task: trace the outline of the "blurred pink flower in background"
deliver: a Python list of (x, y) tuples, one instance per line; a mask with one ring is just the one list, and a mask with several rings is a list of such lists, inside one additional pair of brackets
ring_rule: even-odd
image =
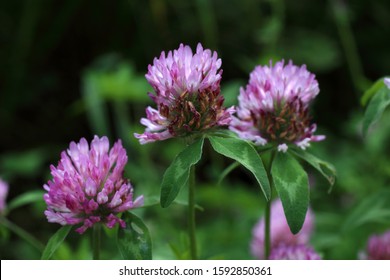
[[(277, 199), (272, 202), (271, 209), (270, 225), (271, 245), (271, 254), (274, 249), (281, 245), (286, 246), (292, 245), (307, 244), (309, 241), (314, 225), (314, 215), (310, 207), (307, 212), (305, 221), (300, 232), (296, 235), (292, 234), (288, 225), (280, 199)], [(262, 217), (253, 229), (253, 237), (250, 245), (252, 254), (258, 259), (264, 259), (264, 242), (265, 238), (264, 234), (265, 222), (264, 218)]]
[(380, 235), (373, 235), (369, 238), (366, 252), (362, 258), (373, 260), (390, 260), (390, 231), (388, 231)]
[(320, 260), (321, 258), (318, 253), (314, 251), (315, 250), (311, 247), (306, 245), (301, 244), (299, 245), (280, 245), (277, 247), (273, 248), (269, 257), (270, 260)]
[(7, 183), (1, 179), (0, 180), (0, 213), (3, 212), (6, 207), (6, 200), (8, 193), (9, 188)]

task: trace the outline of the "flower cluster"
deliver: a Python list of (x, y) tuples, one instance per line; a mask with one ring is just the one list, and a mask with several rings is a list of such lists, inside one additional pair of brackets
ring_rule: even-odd
[[(179, 48), (168, 53), (162, 52), (159, 58), (154, 59), (145, 76), (148, 82), (153, 88), (154, 92), (148, 94), (157, 107), (146, 107), (146, 118), (142, 118), (140, 123), (146, 127), (143, 134), (134, 134), (141, 144), (177, 137), (188, 137), (201, 133), (205, 133), (220, 126), (227, 126), (240, 137), (260, 145), (271, 143), (277, 146), (279, 151), (286, 151), (291, 143), (303, 149), (307, 148), (312, 141), (322, 141), (326, 136), (315, 136), (316, 125), (311, 123), (309, 105), (319, 92), (319, 87), (314, 75), (307, 71), (305, 66), (294, 66), (291, 61), (286, 65), (281, 61), (269, 66), (257, 66), (251, 74), (248, 85), (240, 90), (238, 111), (233, 107), (227, 108), (223, 106), (224, 99), (220, 92), (220, 84), (222, 76), (222, 62), (217, 53), (198, 45), (195, 54), (189, 46), (180, 44)], [(57, 166), (51, 165), (52, 178), (43, 188), (48, 192), (43, 195), (47, 206), (45, 214), (49, 222), (58, 223), (62, 225), (78, 225), (77, 232), (81, 234), (96, 223), (102, 223), (111, 228), (118, 224), (125, 228), (125, 223), (117, 214), (143, 205), (143, 195), (133, 200), (133, 188), (129, 181), (123, 177), (124, 170), (128, 157), (119, 139), (110, 150), (108, 138), (95, 136), (90, 145), (84, 137), (77, 143), (71, 142), (68, 150), (62, 152)], [(319, 255), (308, 245), (313, 226), (313, 212), (308, 210), (305, 222), (300, 232), (296, 236), (292, 234), (285, 217), (281, 201), (276, 199), (271, 206), (271, 259), (320, 259)], [(254, 228), (251, 249), (254, 256), (259, 259), (264, 259), (264, 238), (265, 222), (262, 218)], [(8, 190), (0, 179), (0, 212), (4, 207), (6, 194)], [(387, 85), (390, 80), (384, 80)]]
[[(314, 215), (311, 209), (308, 210), (305, 221), (300, 232), (296, 235), (292, 234), (285, 217), (283, 207), (281, 201), (278, 199), (272, 202), (271, 209), (270, 225), (271, 225), (270, 231), (271, 239), (271, 256), (276, 249), (274, 257), (280, 256), (284, 254), (287, 256), (294, 256), (294, 254), (300, 254), (299, 252), (309, 252), (312, 250), (308, 245), (310, 237), (313, 230), (313, 226)], [(264, 246), (265, 238), (264, 234), (265, 226), (265, 219), (261, 218), (255, 226), (253, 230), (253, 238), (251, 244), (251, 250), (253, 255), (258, 259), (264, 259)]]
[(125, 149), (123, 148), (120, 139), (116, 142), (111, 150), (109, 148), (109, 142), (107, 137), (98, 138), (96, 135), (91, 143), (90, 148), (86, 139), (82, 138), (79, 143), (71, 142), (68, 150), (61, 153), (61, 158), (57, 167), (51, 165), (51, 172), (53, 179), (48, 181), (43, 188), (48, 192), (43, 196), (47, 206), (45, 214), (49, 222), (58, 223), (62, 225), (71, 225), (82, 224), (76, 231), (81, 234), (96, 223), (100, 222), (105, 223), (107, 227), (111, 228), (118, 224), (124, 228), (126, 223), (115, 215), (118, 213), (123, 212), (132, 208), (141, 206), (143, 203), (143, 195), (133, 201), (133, 189), (131, 185), (127, 180), (123, 178), (124, 167), (127, 162), (127, 157)]
[(278, 151), (286, 151), (289, 144), (294, 144), (303, 149), (306, 149), (312, 141), (322, 141), (326, 136), (315, 136), (316, 125), (311, 123), (311, 118), (309, 112), (309, 103), (319, 94), (319, 87), (314, 75), (307, 71), (304, 65), (300, 67), (293, 65), (291, 61), (286, 66), (283, 61), (279, 61), (273, 66), (271, 62), (269, 66), (257, 66), (250, 75), (250, 79), (248, 84), (245, 89), (241, 87), (239, 98), (238, 96), (239, 105), (237, 109), (237, 117), (234, 117), (229, 128), (238, 134), (242, 138), (252, 141), (258, 145), (264, 145), (270, 142), (278, 145)]
[(185, 137), (194, 133), (206, 131), (217, 126), (228, 126), (231, 120), (231, 114), (235, 112), (233, 107), (227, 109), (223, 107), (224, 98), (220, 93), (220, 83), (222, 72), (220, 69), (222, 62), (218, 57), (216, 52), (212, 52), (208, 49), (204, 50), (201, 44), (198, 44), (195, 55), (192, 51), (190, 47), (181, 44), (177, 50), (169, 51), (167, 56), (163, 51), (159, 58), (154, 58), (153, 65), (149, 65), (148, 72), (145, 76), (150, 85), (154, 88), (155, 94), (149, 93), (150, 98), (157, 104), (157, 110), (149, 106), (146, 110), (146, 118), (142, 118), (140, 123), (147, 127), (143, 134), (134, 134), (139, 140), (141, 144), (162, 140), (174, 137)]
[(369, 238), (368, 242), (366, 255), (364, 258), (372, 260), (390, 260), (390, 231), (388, 231), (380, 235), (374, 235)]
[(1, 179), (0, 180), (0, 213), (2, 213), (6, 207), (6, 199), (8, 194), (8, 190), (9, 188), (7, 183)]

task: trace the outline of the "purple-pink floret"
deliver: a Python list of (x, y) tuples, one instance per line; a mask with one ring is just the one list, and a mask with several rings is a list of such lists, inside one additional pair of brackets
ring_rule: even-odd
[[(306, 215), (305, 221), (302, 228), (298, 234), (292, 234), (288, 225), (280, 199), (272, 201), (271, 210), (270, 224), (271, 246), (271, 250), (280, 246), (307, 244), (309, 241), (312, 231), (313, 231), (314, 215), (311, 209), (309, 208)], [(265, 230), (265, 221), (262, 217), (255, 226), (253, 230), (253, 237), (250, 245), (252, 254), (258, 259), (264, 259), (264, 244), (265, 238), (264, 234)]]
[(306, 245), (281, 245), (277, 247), (272, 249), (269, 258), (271, 260), (320, 260), (321, 258), (319, 254), (311, 247)]
[(294, 144), (302, 149), (306, 149), (310, 144), (310, 142), (323, 140), (326, 136), (320, 135), (315, 136), (316, 124), (311, 124), (311, 118), (309, 114), (309, 105), (319, 92), (319, 87), (314, 75), (307, 70), (305, 65), (299, 67), (295, 65), (291, 61), (285, 66), (283, 59), (272, 66), (272, 61), (269, 66), (257, 66), (250, 75), (250, 79), (245, 89), (241, 87), (239, 98), (238, 96), (239, 106), (236, 108), (237, 116), (233, 118), (229, 128), (238, 134), (241, 138), (252, 141), (257, 145), (264, 145), (268, 143), (277, 143), (279, 151), (285, 152), (288, 148), (288, 144)]
[(128, 159), (120, 140), (116, 142), (110, 151), (109, 142), (107, 137), (100, 138), (95, 136), (90, 146), (84, 137), (79, 143), (71, 142), (68, 150), (61, 153), (61, 157), (57, 167), (51, 165), (51, 172), (53, 179), (48, 181), (43, 188), (48, 192), (43, 196), (47, 206), (45, 214), (49, 222), (58, 223), (62, 225), (82, 225), (75, 230), (81, 234), (98, 222), (104, 223), (107, 227), (111, 228), (118, 224), (124, 228), (126, 223), (115, 215), (117, 214), (143, 205), (143, 196), (140, 196), (133, 201), (133, 188), (129, 181), (123, 178), (124, 168)]
[(151, 107), (147, 107), (146, 112), (146, 118), (141, 118), (141, 124), (147, 127), (143, 134), (134, 134), (142, 144), (175, 137), (184, 137), (197, 132), (201, 132), (217, 126), (226, 126), (230, 124), (231, 118), (231, 114), (235, 112), (233, 107), (227, 109), (222, 106), (224, 99), (220, 92), (220, 83), (222, 75), (220, 68), (222, 63), (216, 53), (208, 49), (204, 49), (199, 42), (195, 54), (189, 46), (181, 44), (177, 50), (169, 51), (167, 55), (163, 51), (159, 58), (154, 58), (153, 65), (149, 65), (148, 72), (145, 76), (147, 80), (154, 90), (154, 93), (149, 93), (150, 98), (157, 104), (157, 110)]
[(6, 199), (8, 194), (8, 190), (9, 188), (7, 183), (1, 179), (0, 180), (0, 215), (3, 212), (6, 207)]
[(371, 236), (368, 242), (367, 251), (367, 259), (374, 260), (390, 260), (390, 231), (388, 231), (381, 235), (375, 235)]

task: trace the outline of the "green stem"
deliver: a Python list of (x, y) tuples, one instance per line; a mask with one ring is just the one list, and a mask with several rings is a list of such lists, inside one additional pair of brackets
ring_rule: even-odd
[(100, 223), (96, 223), (93, 227), (92, 239), (93, 253), (93, 259), (95, 260), (99, 260), (100, 258), (100, 252), (101, 234), (101, 225)]
[(33, 236), (23, 229), (5, 218), (6, 217), (0, 217), (0, 224), (2, 224), (10, 230), (29, 243), (34, 247), (40, 252), (42, 253), (45, 247), (42, 243)]
[(197, 258), (196, 232), (195, 219), (195, 166), (193, 165), (190, 170), (189, 184), (188, 207), (189, 207), (188, 212), (188, 223), (189, 231), (190, 249), (190, 253), (191, 259), (196, 260)]
[(272, 164), (274, 158), (276, 154), (276, 150), (273, 150), (271, 156), (267, 165), (266, 164), (266, 169), (267, 175), (270, 185), (271, 192), (270, 199), (266, 202), (265, 209), (265, 230), (264, 234), (265, 238), (264, 243), (264, 256), (267, 261), (269, 258), (270, 253), (271, 249), (271, 233), (270, 235), (271, 229), (271, 205), (272, 199), (273, 181), (271, 172)]
[(271, 246), (270, 225), (271, 204), (271, 200), (270, 200), (266, 202), (265, 209), (265, 231), (264, 250), (264, 256), (267, 261), (269, 258)]

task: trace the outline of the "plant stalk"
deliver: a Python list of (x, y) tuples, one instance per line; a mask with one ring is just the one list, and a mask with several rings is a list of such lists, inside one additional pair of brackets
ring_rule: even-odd
[(197, 258), (196, 232), (195, 213), (195, 166), (193, 165), (190, 169), (189, 185), (188, 204), (188, 227), (189, 231), (190, 249), (190, 255), (191, 259), (196, 260)]
[(265, 239), (264, 240), (264, 256), (267, 261), (268, 261), (271, 250), (271, 205), (272, 201), (273, 181), (271, 172), (272, 164), (272, 163), (277, 151), (275, 149), (272, 153), (268, 163), (268, 165), (266, 165), (266, 169), (267, 175), (270, 185), (270, 199), (266, 202), (265, 209), (265, 224), (264, 231), (265, 229), (264, 235)]
[(100, 258), (100, 254), (101, 236), (101, 225), (100, 223), (96, 223), (93, 227), (92, 238), (93, 256), (94, 261), (95, 260), (99, 260)]

